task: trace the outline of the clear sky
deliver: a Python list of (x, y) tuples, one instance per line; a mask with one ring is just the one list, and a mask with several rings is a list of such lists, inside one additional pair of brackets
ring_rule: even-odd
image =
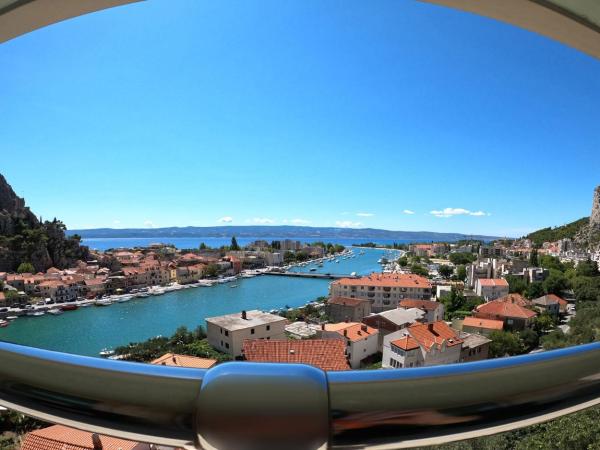
[(411, 0), (276, 0), (242, 1), (150, 0), (62, 22), (0, 45), (0, 171), (39, 216), (61, 218), (69, 228), (240, 225), (258, 223), (370, 227), (398, 230), (427, 230), (517, 236), (540, 227), (562, 224), (589, 214), (593, 188), (600, 183), (600, 62), (563, 45), (507, 24)]

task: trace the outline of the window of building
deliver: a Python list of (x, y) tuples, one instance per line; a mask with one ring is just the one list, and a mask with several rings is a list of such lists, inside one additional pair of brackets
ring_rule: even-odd
[(229, 348), (229, 343), (225, 343), (225, 346), (228, 350)]
[(255, 334), (255, 329), (251, 329), (251, 334)]
[(226, 336), (230, 335), (228, 334), (228, 330), (225, 330), (225, 336)]
[(267, 325), (266, 328), (267, 331), (270, 331), (270, 325)]

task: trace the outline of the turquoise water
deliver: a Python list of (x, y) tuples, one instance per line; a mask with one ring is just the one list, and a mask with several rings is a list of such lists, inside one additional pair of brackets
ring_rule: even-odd
[[(170, 335), (181, 325), (193, 328), (199, 325), (205, 326), (204, 318), (253, 309), (267, 310), (283, 308), (286, 304), (292, 307), (300, 306), (328, 293), (329, 280), (296, 278), (265, 275), (253, 278), (236, 280), (237, 288), (231, 288), (232, 283), (177, 291), (160, 296), (153, 296), (143, 299), (135, 299), (126, 303), (116, 303), (108, 307), (93, 307), (83, 308), (57, 316), (27, 317), (20, 318), (6, 328), (0, 328), (0, 340), (47, 349), (96, 357), (102, 348), (123, 345), (158, 335)], [(379, 266), (376, 261), (381, 257), (383, 251), (367, 249), (365, 255), (335, 263), (326, 263), (320, 271), (335, 273), (349, 272), (367, 273), (378, 270)]]

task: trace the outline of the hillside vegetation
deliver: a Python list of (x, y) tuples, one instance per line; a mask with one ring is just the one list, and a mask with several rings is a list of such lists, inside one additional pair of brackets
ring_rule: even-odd
[(538, 230), (526, 236), (526, 238), (531, 239), (535, 245), (542, 245), (543, 242), (552, 242), (566, 238), (574, 239), (578, 232), (584, 228), (589, 224), (589, 217), (585, 217), (565, 225), (552, 228), (550, 227)]

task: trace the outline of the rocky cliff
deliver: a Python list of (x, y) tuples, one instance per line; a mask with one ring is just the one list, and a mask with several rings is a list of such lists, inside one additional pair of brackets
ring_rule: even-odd
[(575, 240), (580, 247), (592, 249), (600, 248), (600, 186), (597, 186), (594, 191), (592, 203), (592, 209), (588, 224), (577, 233)]
[(32, 263), (37, 271), (44, 271), (50, 267), (63, 268), (75, 263), (76, 259), (86, 259), (90, 253), (87, 248), (80, 245), (79, 236), (65, 237), (65, 225), (56, 219), (41, 223), (25, 204), (24, 199), (18, 197), (4, 177), (0, 173), (0, 271), (15, 271), (21, 263), (26, 262)]

